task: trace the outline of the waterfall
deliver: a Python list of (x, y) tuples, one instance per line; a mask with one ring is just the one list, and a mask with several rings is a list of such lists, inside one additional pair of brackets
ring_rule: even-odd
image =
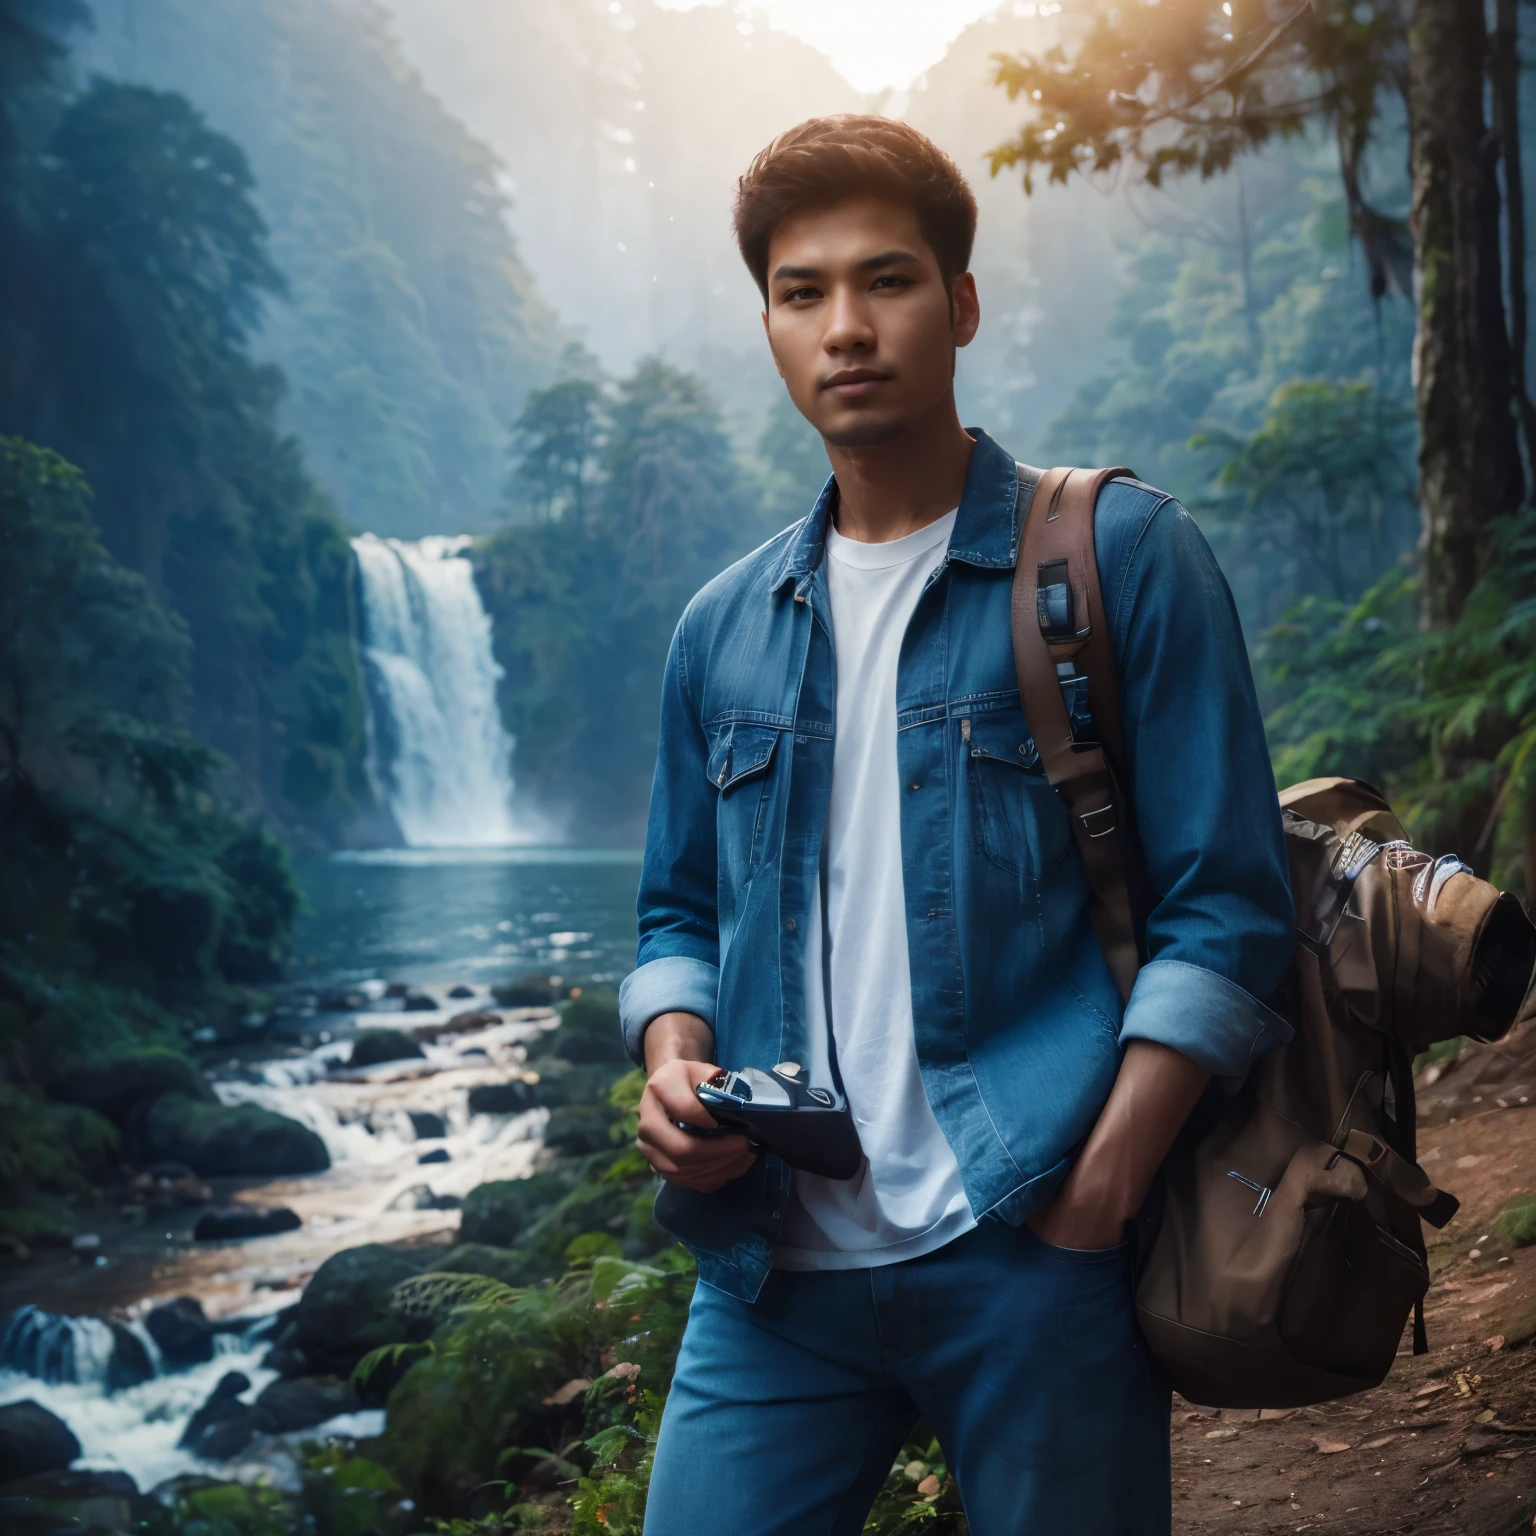
[(375, 794), (390, 810), (408, 846), (439, 847), (495, 846), (523, 840), (512, 815), (512, 742), (502, 723), (495, 693), (502, 670), (493, 657), (491, 624), (476, 587), (466, 537), (430, 537), (410, 542), (365, 534), (352, 541), (360, 571), (368, 709), (368, 774)]

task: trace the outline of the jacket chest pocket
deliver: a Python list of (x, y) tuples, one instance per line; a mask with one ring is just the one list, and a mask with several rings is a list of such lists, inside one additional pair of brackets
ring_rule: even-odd
[(707, 727), (709, 750), (705, 773), (717, 793), (717, 857), (721, 879), (731, 888), (739, 888), (755, 869), (761, 857), (770, 802), (771, 768), (782, 732), (774, 727), (726, 721)]
[(1059, 798), (1045, 776), (1040, 757), (1020, 709), (1004, 709), (960, 720), (976, 848), (987, 860), (1015, 874), (1040, 882), (1052, 873), (1071, 845), (1071, 830)]

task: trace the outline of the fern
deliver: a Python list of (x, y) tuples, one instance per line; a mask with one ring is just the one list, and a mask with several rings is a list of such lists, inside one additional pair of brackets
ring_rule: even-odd
[(355, 1366), (350, 1378), (350, 1385), (359, 1397), (367, 1398), (369, 1385), (380, 1371), (396, 1372), (420, 1359), (435, 1354), (435, 1346), (428, 1342), (391, 1343), (370, 1351)]

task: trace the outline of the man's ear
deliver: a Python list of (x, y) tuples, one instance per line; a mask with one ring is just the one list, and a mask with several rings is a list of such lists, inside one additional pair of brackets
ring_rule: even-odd
[(956, 348), (967, 346), (974, 338), (979, 328), (980, 318), (979, 300), (973, 274), (965, 272), (955, 278), (951, 293), (952, 324)]
[(769, 319), (766, 309), (761, 314), (763, 328), (776, 369), (780, 377), (784, 379), (784, 371), (778, 359), (769, 323)]

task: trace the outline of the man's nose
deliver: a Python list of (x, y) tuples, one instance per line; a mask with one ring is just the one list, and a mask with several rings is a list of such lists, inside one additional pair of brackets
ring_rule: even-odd
[(843, 352), (873, 349), (876, 339), (866, 299), (862, 292), (839, 285), (830, 292), (826, 328), (824, 332), (824, 347), (831, 352)]

